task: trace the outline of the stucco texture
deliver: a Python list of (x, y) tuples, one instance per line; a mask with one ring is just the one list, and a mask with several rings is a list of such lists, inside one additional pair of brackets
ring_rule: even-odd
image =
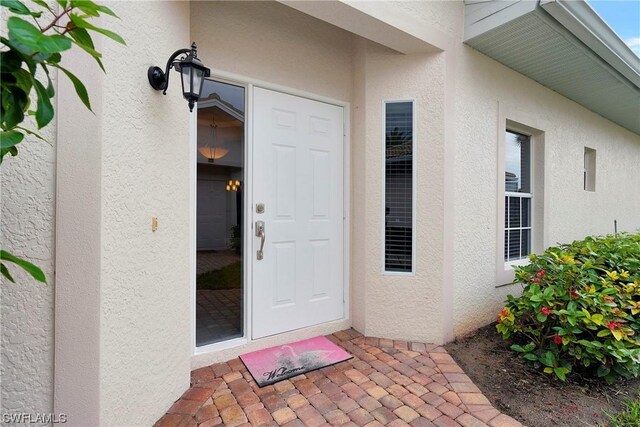
[(47, 139), (48, 143), (32, 138), (26, 138), (19, 146), (19, 153), (17, 157), (6, 156), (0, 170), (0, 247), (37, 264), (45, 273), (48, 285), (37, 282), (20, 268), (7, 264), (16, 283), (1, 278), (0, 296), (1, 316), (1, 351), (0, 378), (2, 398), (0, 406), (1, 412), (50, 412), (53, 406), (53, 339), (54, 249), (55, 171), (55, 121), (40, 132)]
[[(16, 283), (0, 278), (0, 413), (24, 412), (50, 412), (53, 407), (53, 298), (55, 282), (54, 277), (54, 227), (55, 197), (56, 127), (55, 120), (39, 132), (49, 142), (44, 142), (32, 137), (26, 137), (18, 147), (19, 153), (18, 157), (6, 156), (0, 169), (0, 247), (36, 264), (45, 272), (47, 285), (37, 282), (20, 268), (8, 263), (8, 267)], [(0, 34), (6, 35), (7, 8), (2, 7), (0, 11)], [(29, 129), (36, 129), (36, 125), (30, 119), (24, 123)], [(57, 82), (57, 73), (52, 71), (52, 82)]]
[[(455, 246), (455, 302), (454, 307), (455, 335), (462, 335), (494, 320), (508, 293), (519, 293), (520, 286), (496, 287), (497, 211), (498, 190), (497, 165), (499, 105), (505, 110), (506, 119), (516, 121), (544, 132), (544, 172), (544, 188), (543, 247), (582, 238), (588, 235), (613, 233), (614, 218), (618, 221), (618, 231), (632, 231), (640, 229), (640, 137), (466, 46), (461, 45), (455, 48), (459, 66), (456, 82), (456, 105)], [(596, 192), (583, 190), (583, 147), (595, 148), (597, 153)]]

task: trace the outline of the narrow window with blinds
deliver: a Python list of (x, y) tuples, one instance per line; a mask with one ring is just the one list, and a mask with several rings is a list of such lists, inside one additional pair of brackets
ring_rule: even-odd
[(413, 169), (413, 102), (408, 101), (400, 102), (385, 102), (385, 205), (384, 252), (385, 272), (398, 272), (411, 273), (413, 269), (413, 254), (414, 250), (413, 239), (413, 207), (414, 203), (413, 196), (414, 176)]
[(531, 137), (507, 130), (506, 134), (505, 161), (505, 220), (504, 243), (504, 256), (505, 262), (512, 262), (525, 259), (531, 252), (532, 220), (531, 222), (532, 202), (531, 177)]

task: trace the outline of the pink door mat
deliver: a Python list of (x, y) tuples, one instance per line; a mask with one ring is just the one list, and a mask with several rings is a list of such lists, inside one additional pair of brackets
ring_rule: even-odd
[(284, 345), (269, 348), (241, 355), (240, 358), (247, 368), (259, 386), (263, 387), (285, 379), (351, 359), (354, 357), (322, 335), (313, 338)]

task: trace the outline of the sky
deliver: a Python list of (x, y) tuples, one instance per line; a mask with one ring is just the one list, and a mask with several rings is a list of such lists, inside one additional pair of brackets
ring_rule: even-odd
[(640, 0), (588, 0), (589, 4), (632, 50), (640, 57)]

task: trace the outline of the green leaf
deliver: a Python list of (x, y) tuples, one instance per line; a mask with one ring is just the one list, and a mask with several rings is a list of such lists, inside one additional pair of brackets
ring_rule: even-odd
[(108, 7), (97, 4), (92, 1), (88, 0), (71, 0), (70, 4), (72, 7), (76, 7), (86, 14), (93, 17), (98, 17), (100, 14), (100, 12), (116, 17), (118, 16), (110, 9)]
[(83, 28), (87, 30), (91, 30), (99, 33), (104, 35), (121, 44), (126, 45), (126, 43), (122, 37), (116, 33), (112, 31), (97, 27), (88, 22), (83, 18), (76, 14), (72, 13), (68, 16), (70, 16), (72, 22), (79, 28)]
[(601, 330), (597, 333), (597, 337), (603, 337), (607, 336), (611, 334), (611, 331), (608, 329), (603, 329), (605, 330)]
[(598, 377), (604, 377), (610, 373), (610, 369), (603, 365), (602, 365), (598, 368), (596, 373)]
[(537, 356), (535, 354), (531, 353), (528, 353), (523, 355), (523, 358), (530, 361), (534, 361), (534, 362), (538, 360)]
[(73, 40), (76, 45), (91, 55), (96, 61), (102, 70), (105, 71), (104, 67), (101, 60), (102, 54), (96, 50), (92, 39), (88, 32), (82, 28), (76, 28), (68, 33)]
[(59, 35), (53, 35), (49, 36), (42, 34), (38, 28), (22, 19), (14, 16), (9, 18), (7, 26), (9, 31), (9, 38), (28, 47), (34, 51), (39, 52), (52, 53), (59, 52), (70, 49), (72, 44), (69, 38)]
[(0, 249), (0, 260), (4, 260), (13, 263), (22, 268), (28, 273), (35, 279), (46, 284), (46, 278), (42, 270), (33, 264), (6, 251)]
[(538, 313), (536, 317), (539, 322), (543, 323), (547, 320), (548, 316), (543, 313)]
[(514, 344), (509, 348), (517, 352), (524, 352), (524, 350), (520, 345)]
[(22, 130), (24, 132), (29, 135), (35, 136), (37, 138), (45, 142), (49, 142), (46, 139), (37, 133), (31, 130), (20, 126), (16, 126), (16, 129)]
[(58, 65), (56, 65), (57, 68), (64, 72), (67, 76), (72, 82), (75, 90), (78, 96), (87, 108), (92, 112), (89, 97), (86, 88), (82, 82), (73, 74), (69, 71), (62, 67)]
[(53, 118), (54, 114), (54, 110), (49, 98), (46, 90), (42, 84), (37, 79), (33, 79), (34, 87), (38, 96), (37, 108), (36, 113), (36, 121), (40, 129), (47, 125)]
[(567, 380), (566, 379), (566, 373), (568, 373), (568, 369), (561, 367), (557, 367), (553, 369), (553, 371), (558, 378), (563, 381)]
[(0, 274), (1, 274), (6, 278), (13, 283), (15, 283), (15, 281), (9, 272), (7, 268), (4, 264), (0, 263)]
[(11, 147), (13, 147), (18, 144), (24, 139), (24, 135), (20, 132), (15, 130), (9, 131), (0, 131), (0, 150), (7, 150)]
[(591, 320), (597, 325), (602, 325), (603, 317), (601, 314), (594, 314), (591, 316)]
[(28, 96), (19, 86), (12, 86), (8, 87), (4, 87), (2, 93), (2, 100), (4, 112), (2, 119), (5, 128), (13, 128), (24, 120), (24, 112), (27, 107), (29, 102)]
[(19, 54), (16, 51), (11, 50), (2, 52), (0, 54), (0, 72), (4, 74), (5, 73), (12, 73), (17, 71), (21, 68), (22, 62)]
[(10, 154), (15, 157), (18, 153), (18, 151), (16, 147), (15, 146), (10, 148), (6, 150), (0, 150), (0, 164), (2, 164), (3, 159), (5, 155)]
[(10, 12), (21, 15), (30, 15), (34, 17), (40, 17), (42, 12), (33, 12), (28, 9), (23, 3), (17, 0), (0, 0), (0, 6), (8, 8)]

